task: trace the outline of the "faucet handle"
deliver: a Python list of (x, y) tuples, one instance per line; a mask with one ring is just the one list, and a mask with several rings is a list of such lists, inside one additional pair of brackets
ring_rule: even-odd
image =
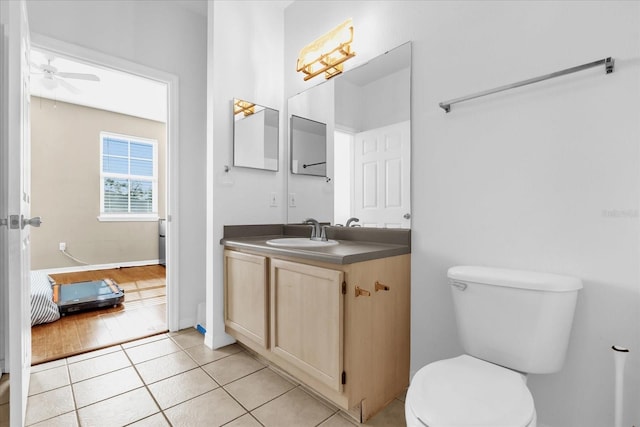
[(328, 241), (326, 234), (326, 228), (329, 226), (322, 226), (321, 233), (321, 240), (324, 241)]

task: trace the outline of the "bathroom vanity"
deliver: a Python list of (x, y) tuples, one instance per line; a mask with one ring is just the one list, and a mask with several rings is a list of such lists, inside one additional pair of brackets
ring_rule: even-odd
[(364, 422), (383, 408), (409, 386), (410, 276), (410, 230), (351, 229), (332, 227), (327, 228), (328, 237), (337, 241), (337, 245), (313, 247), (275, 246), (266, 242), (278, 238), (308, 236), (309, 227), (271, 225), (225, 227), (224, 249), (224, 311), (226, 331), (245, 346), (347, 412), (358, 421)]

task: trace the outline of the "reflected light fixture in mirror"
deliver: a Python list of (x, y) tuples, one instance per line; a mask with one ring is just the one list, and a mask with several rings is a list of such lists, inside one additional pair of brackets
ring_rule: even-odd
[(327, 80), (341, 73), (344, 68), (343, 62), (356, 55), (351, 49), (351, 44), (353, 40), (353, 20), (350, 18), (344, 22), (317, 39), (305, 46), (298, 55), (296, 71), (305, 73), (304, 80), (306, 81), (324, 72)]
[(239, 99), (234, 99), (234, 115), (244, 114), (245, 117), (255, 113), (255, 104), (250, 102)]

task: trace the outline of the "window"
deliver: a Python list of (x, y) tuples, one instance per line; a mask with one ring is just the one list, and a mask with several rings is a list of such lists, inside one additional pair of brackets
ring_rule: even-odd
[(101, 146), (101, 207), (99, 220), (103, 221), (134, 220), (157, 220), (158, 216), (157, 185), (158, 181), (157, 152), (157, 141), (148, 139), (107, 133), (102, 132), (100, 136)]

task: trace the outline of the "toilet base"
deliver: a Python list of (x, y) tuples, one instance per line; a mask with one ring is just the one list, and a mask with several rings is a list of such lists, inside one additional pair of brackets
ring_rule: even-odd
[[(405, 411), (406, 427), (440, 427), (435, 425), (431, 426), (424, 423), (417, 417), (412, 413), (411, 409), (407, 403), (405, 403)], [(534, 409), (533, 418), (529, 424), (522, 427), (537, 427), (537, 414)], [(466, 426), (446, 426), (449, 427), (468, 427)], [(482, 426), (474, 425), (473, 427), (484, 427)], [(485, 426), (488, 427), (498, 427), (496, 426)]]

